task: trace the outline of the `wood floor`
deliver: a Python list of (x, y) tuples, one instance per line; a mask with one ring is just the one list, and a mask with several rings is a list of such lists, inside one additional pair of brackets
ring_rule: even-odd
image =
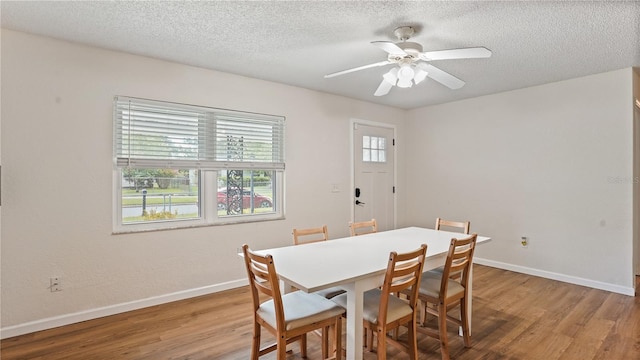
[[(461, 338), (454, 335), (455, 329), (450, 327), (450, 346), (452, 359), (463, 360), (494, 359), (534, 360), (571, 359), (579, 360), (592, 359), (620, 360), (640, 359), (640, 297), (625, 296), (483, 266), (476, 265), (474, 271), (472, 348), (464, 348)], [(230, 359), (245, 360), (249, 358), (252, 335), (250, 295), (247, 287), (153, 307), (3, 340), (0, 344), (0, 356), (2, 360), (25, 359), (69, 360), (108, 359)], [(419, 334), (420, 359), (440, 359), (438, 341)], [(319, 338), (309, 334), (309, 359), (320, 359)], [(409, 359), (406, 355), (389, 347), (387, 359)], [(300, 359), (296, 345), (288, 359)], [(375, 353), (364, 353), (365, 360), (375, 359)], [(273, 339), (263, 332), (263, 341)], [(275, 359), (274, 353), (260, 359)]]

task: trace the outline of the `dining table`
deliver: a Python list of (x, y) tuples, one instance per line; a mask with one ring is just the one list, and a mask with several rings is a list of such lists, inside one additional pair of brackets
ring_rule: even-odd
[[(346, 321), (346, 360), (361, 360), (363, 356), (363, 293), (382, 285), (390, 253), (394, 251), (398, 253), (408, 252), (417, 249), (423, 244), (427, 244), (427, 254), (425, 259), (424, 272), (444, 265), (451, 239), (468, 237), (464, 234), (418, 227), (407, 227), (356, 236), (352, 236), (305, 244), (258, 250), (255, 252), (263, 255), (270, 254), (273, 258), (277, 274), (285, 292), (295, 289), (310, 293), (332, 287), (340, 287), (347, 292)], [(477, 236), (476, 245), (490, 241), (491, 237)], [(471, 278), (467, 297), (469, 313), (471, 314)]]

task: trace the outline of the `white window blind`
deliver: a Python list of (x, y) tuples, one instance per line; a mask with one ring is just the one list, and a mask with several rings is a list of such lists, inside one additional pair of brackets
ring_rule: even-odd
[(118, 96), (115, 100), (114, 109), (114, 157), (118, 167), (159, 168), (219, 168), (249, 169), (254, 168), (279, 170), (284, 168), (284, 117), (172, 103)]

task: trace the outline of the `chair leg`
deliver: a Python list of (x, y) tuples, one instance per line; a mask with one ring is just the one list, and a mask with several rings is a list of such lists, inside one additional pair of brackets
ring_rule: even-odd
[(335, 359), (337, 360), (341, 360), (342, 358), (342, 319), (340, 315), (336, 320), (335, 331), (334, 348), (335, 346)]
[(370, 353), (373, 349), (373, 338), (374, 338), (372, 329), (369, 328), (365, 330), (366, 336), (366, 348)]
[(329, 339), (330, 328), (328, 327), (323, 327), (322, 332), (321, 346), (322, 354), (322, 359), (326, 359), (330, 356), (328, 355), (329, 349)]
[(438, 320), (439, 334), (441, 346), (441, 352), (442, 360), (450, 360), (449, 354), (447, 334), (447, 310), (445, 305), (441, 303), (438, 306)]
[(425, 300), (423, 303), (422, 315), (421, 313), (422, 318), (421, 322), (422, 326), (425, 326), (427, 319), (427, 310), (428, 304)]
[(285, 337), (281, 335), (280, 335), (277, 340), (277, 360), (286, 360), (287, 350), (287, 342)]
[(254, 360), (258, 360), (259, 356), (260, 349), (261, 335), (261, 326), (256, 322), (254, 322), (253, 340), (252, 342), (251, 359)]
[(418, 359), (418, 355), (416, 330), (417, 326), (415, 317), (414, 315), (414, 319), (407, 324), (408, 326), (408, 346), (410, 358), (412, 360), (416, 360)]
[(376, 348), (377, 355), (377, 359), (380, 360), (386, 360), (386, 329), (384, 329), (378, 328), (376, 333), (377, 339), (377, 350)]
[(300, 341), (300, 345), (301, 349), (300, 348), (301, 356), (304, 358), (308, 357), (307, 356), (307, 334), (303, 334), (301, 337)]
[(468, 310), (466, 298), (460, 299), (460, 309), (463, 335), (463, 339), (465, 347), (471, 347), (471, 342), (470, 338)]

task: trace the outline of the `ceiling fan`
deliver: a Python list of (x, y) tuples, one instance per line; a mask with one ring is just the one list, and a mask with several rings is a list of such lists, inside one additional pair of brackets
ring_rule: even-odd
[(458, 89), (464, 86), (465, 82), (446, 72), (428, 63), (437, 60), (482, 58), (489, 58), (493, 52), (484, 47), (462, 48), (457, 49), (423, 52), (421, 44), (406, 41), (414, 34), (414, 29), (409, 26), (395, 28), (394, 33), (398, 39), (398, 43), (387, 41), (373, 41), (372, 44), (387, 52), (388, 56), (387, 60), (325, 75), (326, 79), (370, 68), (393, 64), (398, 65), (383, 75), (383, 79), (374, 95), (381, 96), (388, 94), (393, 86), (407, 88), (420, 83), (428, 77), (452, 89)]

